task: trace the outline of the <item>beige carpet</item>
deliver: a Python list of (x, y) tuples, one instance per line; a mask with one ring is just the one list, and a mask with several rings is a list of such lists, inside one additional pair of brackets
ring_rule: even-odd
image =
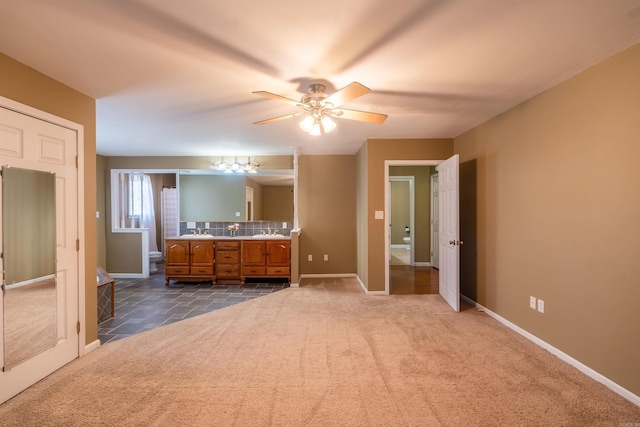
[(74, 361), (0, 407), (0, 426), (67, 425), (249, 426), (253, 425), (320, 426), (333, 425), (428, 426), (435, 425), (466, 426), (618, 426), (624, 423), (640, 423), (640, 409), (470, 306), (460, 314), (453, 313), (438, 295), (365, 297), (353, 279), (325, 283), (318, 280), (312, 285), (286, 290), (104, 345), (84, 358)]

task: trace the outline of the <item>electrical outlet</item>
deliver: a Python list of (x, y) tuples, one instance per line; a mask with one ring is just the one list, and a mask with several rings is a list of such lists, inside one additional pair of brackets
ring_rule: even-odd
[(311, 262), (312, 260), (312, 255), (308, 255), (308, 261)]
[(536, 308), (537, 301), (536, 297), (532, 296), (530, 296), (530, 308), (535, 310)]
[(324, 261), (328, 261), (329, 259), (329, 258), (328, 254), (324, 254)]
[(544, 305), (544, 301), (540, 299), (538, 299), (537, 302), (537, 308), (540, 313), (544, 313), (545, 309)]

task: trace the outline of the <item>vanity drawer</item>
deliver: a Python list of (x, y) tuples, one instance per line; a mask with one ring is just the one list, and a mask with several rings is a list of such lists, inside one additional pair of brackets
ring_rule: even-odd
[(239, 251), (222, 251), (218, 250), (216, 253), (216, 262), (223, 264), (234, 264), (239, 263), (240, 259), (240, 255)]
[(290, 267), (267, 267), (267, 275), (272, 276), (289, 276), (290, 274)]
[(190, 271), (191, 275), (203, 275), (212, 276), (213, 274), (213, 267), (191, 267)]
[(219, 264), (216, 270), (218, 278), (235, 278), (240, 277), (240, 269), (239, 265), (235, 265), (231, 264), (227, 265), (223, 264)]
[(220, 241), (216, 242), (215, 247), (217, 251), (232, 251), (236, 250), (239, 251), (240, 249), (241, 241)]
[(266, 268), (264, 267), (243, 267), (242, 271), (244, 276), (264, 276), (266, 273)]
[(190, 273), (190, 268), (188, 267), (166, 267), (166, 275), (168, 276), (185, 275), (189, 275)]

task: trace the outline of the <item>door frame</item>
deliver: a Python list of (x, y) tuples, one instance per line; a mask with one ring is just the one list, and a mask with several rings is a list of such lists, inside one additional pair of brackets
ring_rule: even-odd
[[(384, 160), (384, 182), (386, 183), (384, 187), (384, 212), (389, 212), (390, 200), (389, 190), (390, 166), (436, 166), (445, 160)], [(385, 276), (385, 288), (384, 295), (390, 295), (390, 283), (389, 278), (390, 270), (388, 261), (390, 256), (389, 225), (390, 217), (385, 214), (384, 224), (385, 230), (384, 242), (385, 250)], [(415, 244), (412, 240), (412, 249)], [(415, 228), (412, 223), (412, 230)]]
[[(439, 221), (438, 219), (438, 224), (435, 224), (434, 217), (435, 216), (439, 217), (439, 201), (438, 190), (439, 174), (437, 173), (430, 175), (430, 196), (431, 202), (430, 206), (431, 214), (430, 222), (431, 244), (431, 257), (430, 262), (432, 267), (439, 269)], [(438, 206), (434, 202), (438, 199)]]

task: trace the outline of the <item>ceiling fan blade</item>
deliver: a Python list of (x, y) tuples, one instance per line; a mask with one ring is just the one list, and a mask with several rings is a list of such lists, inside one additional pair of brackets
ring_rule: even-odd
[(361, 84), (357, 82), (353, 82), (339, 90), (325, 99), (325, 102), (333, 104), (334, 108), (338, 107), (355, 99), (370, 92), (370, 89)]
[(298, 106), (300, 105), (300, 101), (298, 101), (285, 97), (279, 95), (264, 91), (255, 91), (251, 93), (261, 96), (275, 100), (276, 100), (288, 103), (293, 105)]
[(266, 124), (286, 119), (301, 116), (307, 114), (307, 112), (302, 111), (300, 112), (286, 115), (273, 118), (255, 122), (252, 124), (257, 124), (259, 125)]
[[(360, 111), (356, 110), (340, 109), (334, 113), (335, 117), (345, 119), (361, 121), (377, 124), (381, 124), (385, 121), (388, 116), (385, 114), (376, 113)], [(343, 114), (336, 114), (339, 110)]]

